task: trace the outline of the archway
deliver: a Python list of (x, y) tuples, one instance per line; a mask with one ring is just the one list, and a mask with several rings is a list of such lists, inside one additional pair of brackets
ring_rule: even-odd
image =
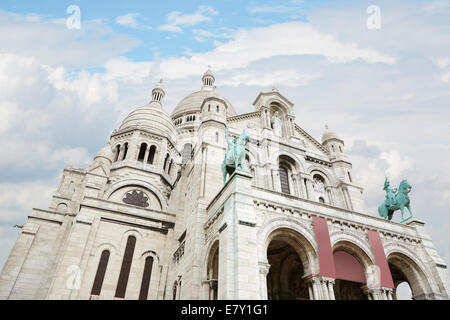
[(218, 288), (219, 266), (219, 241), (216, 241), (212, 246), (209, 254), (207, 268), (207, 280), (209, 283), (209, 300), (218, 300)]
[(310, 300), (308, 287), (303, 278), (310, 273), (311, 261), (311, 255), (314, 251), (312, 247), (303, 236), (292, 230), (286, 229), (280, 229), (273, 232), (269, 238), (269, 243), (267, 249), (267, 260), (270, 266), (269, 272), (267, 276), (267, 297), (271, 300)]
[(341, 241), (343, 242), (336, 243), (333, 248), (333, 255), (336, 274), (336, 278), (334, 288), (335, 300), (368, 300), (368, 295), (365, 293), (363, 288), (366, 284), (366, 275), (365, 271), (367, 266), (371, 264), (371, 260), (363, 250), (353, 243), (346, 241)]
[[(423, 272), (412, 259), (401, 253), (395, 252), (388, 255), (388, 264), (394, 283), (394, 291), (393, 298), (396, 300), (403, 300), (407, 299), (420, 300), (427, 298), (427, 292), (431, 292), (428, 282), (424, 273)], [(408, 286), (411, 292), (409, 297)], [(402, 291), (402, 286), (404, 287)]]

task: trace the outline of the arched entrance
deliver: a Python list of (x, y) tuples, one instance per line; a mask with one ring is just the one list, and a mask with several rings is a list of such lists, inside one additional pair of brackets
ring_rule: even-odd
[(218, 300), (218, 285), (219, 263), (219, 241), (217, 241), (212, 245), (208, 259), (207, 272), (207, 280), (209, 283), (209, 300)]
[[(388, 264), (394, 283), (394, 291), (393, 298), (396, 300), (402, 300), (407, 299), (420, 300), (427, 299), (427, 292), (432, 292), (425, 275), (415, 262), (404, 254), (395, 252), (388, 255)], [(405, 282), (408, 285), (411, 292), (411, 296), (404, 296), (409, 295), (407, 287), (398, 294), (397, 289), (402, 286), (405, 286)]]
[(313, 248), (301, 234), (289, 229), (280, 229), (273, 232), (268, 238), (269, 242), (267, 249), (267, 260), (270, 266), (269, 272), (267, 276), (267, 297), (271, 300), (310, 300), (308, 287), (303, 278), (310, 273), (311, 260), (313, 255), (315, 256)]
[(334, 245), (333, 250), (333, 255), (336, 274), (336, 278), (334, 288), (335, 300), (368, 300), (368, 296), (363, 289), (366, 283), (366, 279), (365, 272), (366, 266), (371, 264), (370, 259), (364, 251), (356, 245), (347, 241), (343, 241)]

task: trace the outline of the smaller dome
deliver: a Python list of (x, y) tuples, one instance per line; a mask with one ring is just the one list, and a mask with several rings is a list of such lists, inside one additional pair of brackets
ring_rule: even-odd
[(118, 131), (128, 128), (136, 128), (147, 129), (158, 133), (164, 136), (168, 136), (174, 143), (176, 140), (176, 132), (175, 127), (171, 119), (167, 113), (162, 109), (159, 103), (152, 102), (152, 103), (137, 108), (128, 115), (123, 121)]
[(322, 136), (322, 143), (324, 143), (329, 140), (332, 139), (334, 139), (341, 140), (336, 133), (333, 132), (329, 130), (328, 125), (325, 125), (325, 131)]
[(208, 69), (203, 75), (203, 77), (208, 76), (214, 77), (212, 70), (209, 68)]
[(113, 152), (109, 141), (106, 146), (101, 149), (94, 158), (94, 160), (98, 158), (104, 158), (110, 161), (111, 163), (113, 160)]

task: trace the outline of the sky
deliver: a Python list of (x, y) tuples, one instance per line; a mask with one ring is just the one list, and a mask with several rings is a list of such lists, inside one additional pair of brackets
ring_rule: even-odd
[[(201, 74), (211, 65), (218, 89), (233, 105), (238, 113), (253, 112), (252, 102), (259, 93), (269, 91), (274, 86), (295, 105), (296, 122), (319, 141), (326, 124), (344, 140), (346, 151), (353, 164), (354, 181), (362, 186), (369, 214), (377, 216), (377, 207), (384, 199), (383, 184), (386, 174), (395, 188), (405, 177), (413, 187), (410, 194), (413, 213), (426, 223), (426, 227), (443, 259), (450, 262), (449, 232), (450, 228), (450, 107), (450, 1), (382, 0), (360, 1), (188, 1), (92, 1), (18, 1), (2, 0), (0, 7), (0, 148), (3, 152), (0, 158), (0, 268), (4, 263), (19, 232), (12, 225), (25, 223), (32, 207), (47, 208), (52, 194), (58, 187), (64, 166), (88, 167), (96, 153), (105, 145), (111, 133), (131, 110), (148, 102), (154, 85), (163, 77), (165, 90), (164, 108), (169, 113), (184, 96), (201, 88)], [(77, 10), (81, 16), (77, 25)], [(399, 221), (398, 212), (393, 220)]]

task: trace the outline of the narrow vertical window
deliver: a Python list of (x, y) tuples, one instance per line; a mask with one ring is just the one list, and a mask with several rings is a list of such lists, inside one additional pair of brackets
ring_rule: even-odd
[(128, 143), (125, 143), (124, 148), (124, 152), (122, 160), (125, 160), (127, 155), (128, 149)]
[(175, 282), (173, 286), (173, 290), (172, 294), (173, 296), (173, 300), (176, 300), (177, 298), (177, 288), (178, 284), (175, 280)]
[(290, 194), (289, 182), (288, 177), (288, 171), (284, 166), (280, 166), (279, 169), (280, 180), (281, 186), (281, 190), (283, 193)]
[(114, 161), (115, 163), (118, 159), (120, 151), (120, 144), (116, 146), (116, 149)]
[(348, 172), (348, 177), (350, 182), (352, 183), (352, 180), (350, 172)]
[(217, 105), (216, 110), (217, 108), (217, 113), (219, 113), (220, 109), (219, 110), (219, 105)]
[(166, 155), (163, 167), (163, 171), (165, 171), (167, 166), (167, 163), (169, 158), (169, 154), (166, 154)]
[(146, 143), (142, 143), (140, 147), (140, 149), (138, 157), (138, 161), (144, 161), (145, 154), (147, 149), (147, 145)]
[(341, 146), (339, 146), (339, 149), (341, 153), (343, 152)]
[(146, 258), (145, 263), (143, 276), (141, 286), (139, 297), (139, 300), (147, 300), (150, 283), (152, 268), (154, 259), (152, 259), (154, 258), (150, 256)]
[(217, 131), (215, 135), (216, 137), (216, 143), (220, 142), (219, 141), (219, 134)]
[(168, 173), (169, 175), (173, 166), (173, 160), (172, 158), (169, 164)]
[(116, 290), (115, 297), (120, 298), (124, 298), (129, 277), (133, 256), (136, 242), (136, 238), (133, 236), (129, 236), (127, 242), (120, 272), (117, 286)]
[(156, 151), (156, 146), (152, 145), (150, 148), (150, 149), (148, 157), (148, 161), (146, 161), (150, 164), (153, 164), (154, 159)]
[(110, 255), (110, 253), (108, 250), (104, 250), (101, 255), (97, 271), (95, 277), (93, 286), (91, 291), (91, 295), (100, 295), (103, 282), (107, 267)]

